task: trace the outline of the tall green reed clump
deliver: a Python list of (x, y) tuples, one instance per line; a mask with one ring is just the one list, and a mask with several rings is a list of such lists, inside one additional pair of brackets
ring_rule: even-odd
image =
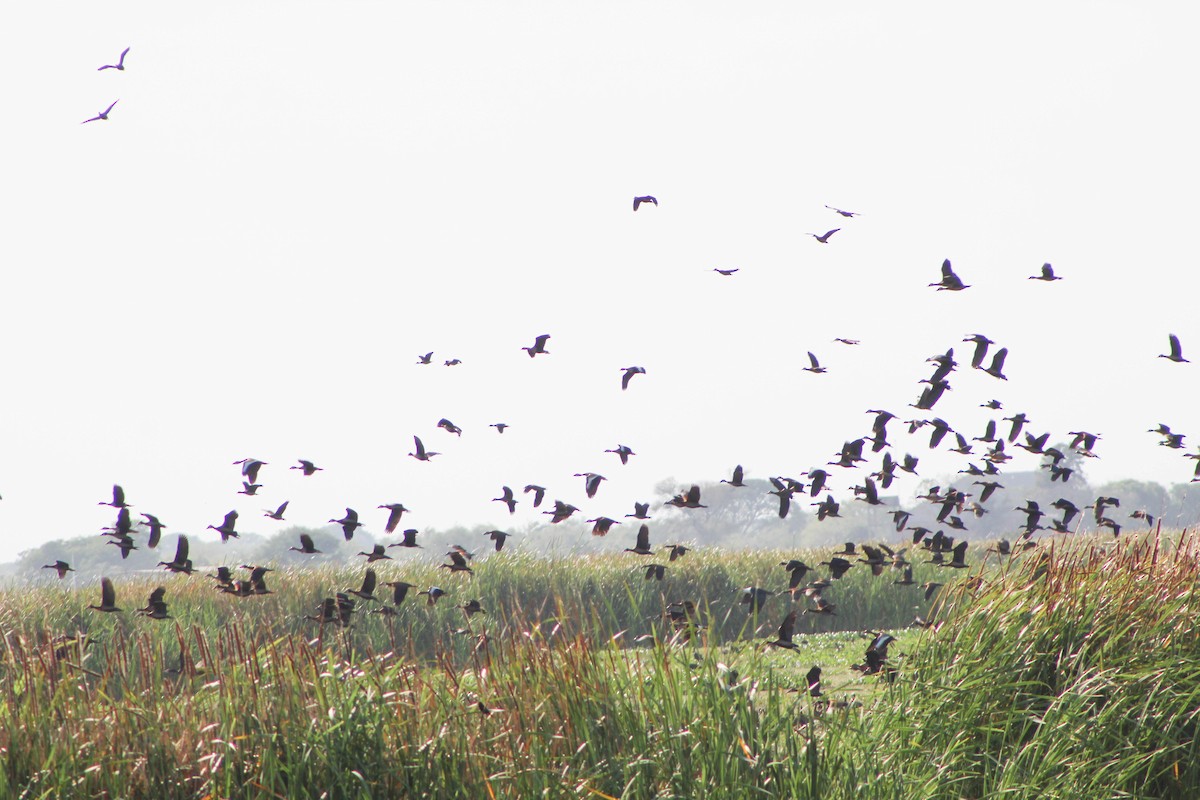
[(975, 593), (968, 582), (946, 596), (939, 615), (945, 622), (905, 664), (900, 690), (871, 717), (877, 731), (873, 749), (881, 775), (889, 775), (911, 797), (1147, 798), (1200, 796), (1200, 747), (1196, 739), (1200, 709), (1200, 639), (1197, 635), (1200, 547), (1186, 531), (1176, 544), (1156, 536), (1099, 547), (1083, 542), (1063, 545), (1012, 562), (1001, 574), (986, 575)]

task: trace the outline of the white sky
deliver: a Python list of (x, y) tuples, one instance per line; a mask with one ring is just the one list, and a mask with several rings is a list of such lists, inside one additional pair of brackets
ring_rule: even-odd
[[(1193, 466), (1144, 431), (1160, 421), (1200, 439), (1196, 392), (1200, 351), (1194, 235), (1199, 209), (1196, 6), (1104, 2), (980, 4), (346, 2), (130, 3), (18, 3), (0, 31), (0, 70), (5, 75), (2, 220), (4, 390), (0, 410), (0, 559), (48, 539), (97, 533), (114, 513), (98, 505), (121, 482), (136, 510), (158, 514), (174, 533), (197, 533), (238, 507), (243, 528), (268, 534), (283, 524), (320, 524), (352, 505), (378, 533), (385, 502), (405, 502), (419, 528), (488, 522), (511, 527), (535, 518), (525, 503), (512, 519), (492, 499), (503, 484), (541, 483), (591, 515), (623, 516), (658, 480), (713, 481), (741, 462), (751, 477), (798, 473), (830, 459), (843, 441), (869, 432), (868, 407), (912, 417), (926, 358), (981, 331), (1010, 349), (1007, 384), (961, 368), (935, 414), (978, 436), (992, 395), (1058, 438), (1079, 427), (1104, 434), (1088, 477), (1187, 482)], [(963, 466), (957, 455), (937, 456), (893, 426), (897, 452), (919, 454), (927, 477)], [(242, 498), (236, 458), (266, 459), (261, 497)], [(945, 257), (972, 288), (957, 294), (928, 289)], [(1174, 331), (1197, 366), (1158, 360)], [(610, 478), (593, 502), (572, 473), (589, 470)], [(414, 433), (444, 455), (427, 464), (407, 457)], [(1025, 280), (1047, 260), (1065, 280), (1051, 285)], [(285, 468), (302, 456), (326, 468), (311, 480)], [(639, 453), (626, 468), (602, 451), (621, 442)], [(520, 349), (545, 332), (551, 354), (531, 360)], [(285, 499), (293, 501), (286, 523), (259, 516)], [(802, 372), (808, 349), (830, 368), (824, 376)], [(126, 72), (96, 72), (130, 45)], [(434, 427), (444, 415), (466, 430), (460, 441)], [(647, 368), (622, 394), (620, 367)], [(661, 205), (631, 212), (632, 196), (650, 193)], [(109, 121), (78, 124), (120, 97)], [(842, 227), (827, 246), (803, 235)], [(857, 349), (830, 343), (835, 335), (862, 339)], [(843, 221), (825, 203), (863, 214)], [(436, 366), (414, 365), (430, 349)], [(486, 424), (511, 423), (502, 437)]]

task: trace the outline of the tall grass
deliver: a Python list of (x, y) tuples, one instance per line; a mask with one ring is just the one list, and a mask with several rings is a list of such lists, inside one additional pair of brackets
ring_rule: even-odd
[[(453, 593), (433, 607), (409, 599), (395, 618), (359, 613), (349, 630), (302, 620), (322, 598), (361, 581), (360, 571), (270, 573), (273, 595), (245, 598), (217, 595), (202, 577), (163, 576), (174, 619), (164, 622), (86, 611), (89, 594), (0, 595), (0, 797), (290, 798), (713, 797), (743, 798), (1188, 797), (1200, 786), (1200, 763), (1193, 743), (1200, 698), (1200, 648), (1194, 636), (1197, 547), (1189, 539), (1169, 551), (1153, 539), (1104, 551), (1081, 545), (978, 570), (943, 589), (937, 631), (902, 633), (892, 655), (901, 670), (893, 685), (862, 677), (828, 679), (825, 698), (809, 698), (801, 677), (826, 637), (802, 639), (800, 655), (762, 646), (793, 602), (778, 595), (756, 616), (736, 601), (746, 585), (783, 586), (782, 554), (693, 554), (673, 564), (664, 583), (643, 581), (634, 558), (551, 562), (501, 554), (478, 566), (473, 580), (414, 565), (381, 567), (380, 578), (439, 583)], [(829, 620), (800, 616), (804, 626), (895, 629), (928, 609), (917, 590), (857, 568), (828, 591), (840, 615)], [(661, 618), (665, 603), (688, 598), (706, 610), (699, 632), (686, 642), (671, 641)], [(119, 585), (118, 604), (134, 609), (157, 581)], [(490, 613), (468, 619), (454, 605), (478, 597)], [(50, 637), (77, 629), (92, 645), (65, 646)], [(919, 564), (918, 582), (952, 572)]]

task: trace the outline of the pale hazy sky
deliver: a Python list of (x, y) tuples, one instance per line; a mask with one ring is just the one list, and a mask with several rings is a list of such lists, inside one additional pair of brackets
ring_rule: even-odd
[[(7, 10), (0, 48), (4, 84), (3, 313), (0, 318), (6, 382), (0, 412), (0, 559), (48, 539), (97, 533), (113, 512), (97, 505), (120, 482), (136, 509), (160, 515), (172, 533), (199, 533), (236, 507), (245, 530), (276, 531), (260, 510), (291, 499), (288, 524), (320, 524), (352, 505), (378, 533), (386, 501), (406, 503), (418, 528), (489, 522), (512, 528), (535, 518), (526, 502), (511, 519), (491, 497), (533, 481), (594, 515), (622, 516), (660, 480), (713, 481), (741, 462), (751, 477), (798, 473), (832, 458), (844, 440), (869, 433), (868, 407), (912, 417), (926, 358), (980, 331), (1010, 349), (1007, 383), (961, 368), (935, 412), (972, 437), (980, 434), (993, 395), (1058, 440), (1077, 427), (1103, 434), (1088, 477), (1187, 482), (1193, 466), (1144, 431), (1162, 421), (1200, 442), (1195, 222), (1200, 211), (1194, 5), (1101, 2), (977, 4), (351, 2), (85, 3), (21, 3)], [(895, 450), (920, 455), (926, 478), (961, 468), (959, 456), (933, 453), (894, 425)], [(261, 497), (242, 497), (236, 458), (263, 458)], [(929, 289), (946, 257), (972, 289), (953, 294)], [(427, 464), (407, 457), (414, 433), (444, 455)], [(1160, 359), (1175, 331), (1195, 366)], [(583, 497), (582, 470), (609, 477), (594, 502)], [(1065, 279), (1051, 285), (1025, 280), (1048, 260)], [(519, 349), (546, 332), (550, 354), (531, 360)], [(326, 469), (310, 480), (285, 467), (307, 457)], [(621, 442), (638, 452), (626, 468), (604, 450)], [(622, 393), (619, 369), (636, 364), (647, 369)], [(126, 72), (96, 71), (130, 46)], [(460, 440), (434, 427), (443, 416), (465, 429)], [(636, 194), (655, 194), (661, 205), (632, 212)], [(120, 98), (108, 121), (78, 124)], [(830, 372), (803, 373), (811, 349)], [(804, 234), (842, 227), (826, 246)], [(845, 221), (825, 203), (863, 213)], [(861, 339), (856, 348), (831, 343), (835, 335)], [(430, 349), (435, 366), (414, 365)]]

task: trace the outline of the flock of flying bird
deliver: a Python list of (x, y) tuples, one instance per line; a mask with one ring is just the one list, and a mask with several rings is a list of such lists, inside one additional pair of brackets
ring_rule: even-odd
[[(934, 487), (922, 498), (936, 507), (936, 529), (909, 524), (912, 513), (899, 508), (890, 513), (898, 533), (908, 532), (912, 547), (924, 549), (932, 563), (952, 569), (966, 569), (968, 542), (946, 534), (943, 528), (958, 532), (969, 529), (963, 517), (980, 517), (989, 511), (984, 505), (1000, 487), (1001, 467), (1013, 457), (1005, 449), (1009, 444), (1041, 457), (1050, 482), (1069, 482), (1072, 471), (1062, 450), (1048, 445), (1050, 434), (1023, 432), (1029, 417), (1020, 412), (1002, 419), (1011, 424), (1007, 435), (998, 434), (996, 420), (989, 421), (983, 435), (968, 439), (941, 418), (906, 420), (910, 434), (928, 426), (931, 450), (950, 440), (954, 451), (967, 456), (982, 446), (981, 464), (971, 463), (962, 471), (979, 491)], [(870, 434), (846, 441), (834, 460), (810, 470), (801, 478), (770, 477), (780, 518), (787, 516), (796, 497), (809, 496), (818, 521), (839, 516), (840, 505), (829, 490), (830, 467), (856, 469), (869, 460), (863, 453), (882, 454), (878, 468), (852, 487), (854, 499), (873, 506), (883, 505), (878, 490), (889, 488), (899, 472), (915, 475), (919, 459), (907, 453), (897, 461), (889, 450), (887, 426), (898, 416), (884, 409), (869, 409), (874, 418)], [(740, 591), (740, 602), (756, 615), (775, 593), (806, 599), (812, 604), (786, 614), (769, 646), (794, 650), (799, 646), (793, 637), (798, 613), (834, 616), (836, 607), (824, 593), (851, 568), (861, 563), (877, 576), (891, 570), (902, 576), (892, 582), (900, 586), (915, 585), (905, 549), (849, 543), (817, 566), (828, 566), (828, 577), (805, 580), (816, 569), (796, 559), (781, 563), (789, 577), (786, 589), (777, 592), (752, 585)], [(375, 603), (371, 611), (393, 616), (415, 586), (400, 579), (381, 584), (392, 589), (390, 598), (377, 597), (377, 573), (368, 565), (360, 585), (323, 599), (310, 619), (322, 625), (348, 626), (359, 602)], [(1052, 519), (1033, 499), (1015, 509), (1026, 516), (1015, 544), (1004, 538), (990, 551), (1006, 557), (1036, 546), (1031, 536), (1038, 530), (1070, 534), (1083, 511), (1063, 497), (1051, 505), (1062, 517)], [(121, 486), (114, 486), (111, 500), (100, 503), (118, 509), (117, 521), (101, 534), (125, 556), (137, 547), (133, 536), (145, 528), (147, 548), (157, 548), (166, 526), (151, 513), (134, 523)], [(670, 564), (690, 552), (685, 544), (650, 545), (650, 503), (636, 503), (630, 518), (640, 523), (634, 546), (624, 550), (644, 558), (665, 550), (668, 563), (649, 563), (644, 566), (644, 579), (663, 581)], [(926, 360), (935, 366), (912, 408), (930, 412), (950, 387), (949, 378), (960, 365), (951, 348)], [(213, 576), (220, 591), (239, 597), (268, 594), (266, 566), (244, 565), (249, 577), (240, 580), (224, 565)], [(1002, 381), (1008, 351), (981, 333), (962, 339), (974, 346), (969, 367)], [(698, 605), (690, 599), (668, 603), (663, 616), (679, 636), (687, 637), (698, 622)], [(855, 667), (866, 674), (890, 673), (886, 655), (894, 636), (875, 633), (862, 664)], [(416, 529), (401, 530), (399, 541), (360, 552), (368, 564), (391, 559), (391, 548), (419, 548)], [(1119, 534), (1122, 526), (1108, 511), (1121, 504), (1118, 498), (1100, 497), (1090, 506), (1096, 526)], [(170, 572), (190, 575), (197, 570), (189, 557), (188, 537), (180, 534), (173, 559), (158, 564)], [(441, 566), (453, 574), (473, 575), (473, 553), (455, 544)], [(165, 587), (158, 587), (137, 613), (156, 620), (170, 619)], [(242, 495), (256, 495), (263, 460), (240, 459)], [(1094, 457), (1099, 434), (1071, 430), (1068, 449), (1081, 457)], [(942, 292), (971, 289), (954, 271), (948, 258), (941, 266), (941, 279), (928, 285)], [(677, 509), (704, 509), (697, 484), (663, 502)], [(363, 524), (354, 508), (346, 508), (343, 516), (328, 521), (339, 526), (348, 542)], [(118, 612), (115, 587), (109, 577), (103, 577), (100, 604), (88, 607), (103, 612)], [(388, 512), (384, 531), (395, 535), (407, 507), (395, 501), (377, 507)], [(218, 525), (208, 525), (225, 541), (237, 537), (238, 511), (229, 511)], [(558, 524), (581, 510), (564, 500), (553, 500), (553, 508), (543, 512)], [(1184, 437), (1162, 424), (1151, 431), (1162, 436), (1162, 446), (1182, 450)], [(600, 515), (587, 521), (594, 536), (605, 536), (621, 520)], [(587, 498), (594, 499), (606, 477), (595, 472), (580, 473)], [(531, 359), (549, 354), (547, 333), (521, 348)], [(1169, 334), (1169, 351), (1158, 356), (1176, 363), (1186, 363), (1178, 336)], [(424, 463), (439, 455), (415, 435), (413, 458)], [(504, 485), (495, 499), (513, 513), (519, 500), (512, 488)], [(533, 483), (522, 488), (536, 509), (542, 505), (547, 489)], [(647, 373), (640, 365), (621, 368), (621, 389), (628, 390), (633, 377)], [(310, 535), (302, 533), (292, 552), (319, 554)], [(309, 478), (323, 470), (310, 461), (302, 460), (289, 468)], [(1062, 280), (1048, 263), (1028, 279), (1047, 282)], [(723, 483), (734, 489), (747, 488), (740, 464)], [(431, 606), (448, 591), (432, 585), (418, 592)], [(511, 534), (494, 529), (485, 534), (499, 552)], [(804, 371), (819, 375), (828, 371), (811, 351)], [(459, 606), (467, 617), (485, 612), (479, 600), (473, 599)], [(820, 666), (808, 672), (809, 692), (820, 695)], [(637, 453), (622, 443), (610, 450), (624, 464)], [(633, 210), (660, 203), (652, 194), (633, 198)], [(44, 565), (62, 578), (73, 569), (66, 561)], [(825, 246), (842, 227), (809, 235)], [(463, 430), (444, 417), (436, 427), (461, 437)], [(289, 504), (284, 502), (264, 515), (281, 522)], [(115, 64), (102, 65), (99, 70), (125, 70), (126, 47)], [(941, 583), (919, 584), (926, 600), (931, 599)], [(107, 120), (116, 102), (83, 123)], [(856, 212), (825, 206), (846, 220), (861, 216)], [(1155, 518), (1141, 509), (1129, 514), (1152, 525)], [(419, 356), (417, 365), (433, 364), (433, 351)], [(1000, 402), (991, 399), (981, 405), (994, 412), (1002, 409)], [(857, 340), (839, 337), (833, 341), (850, 347), (860, 344)], [(1200, 454), (1188, 454), (1197, 461), (1194, 480), (1200, 481)], [(732, 277), (738, 269), (713, 269), (724, 277)], [(502, 435), (509, 425), (499, 421), (491, 425)], [(444, 366), (461, 366), (461, 358), (448, 358)]]

